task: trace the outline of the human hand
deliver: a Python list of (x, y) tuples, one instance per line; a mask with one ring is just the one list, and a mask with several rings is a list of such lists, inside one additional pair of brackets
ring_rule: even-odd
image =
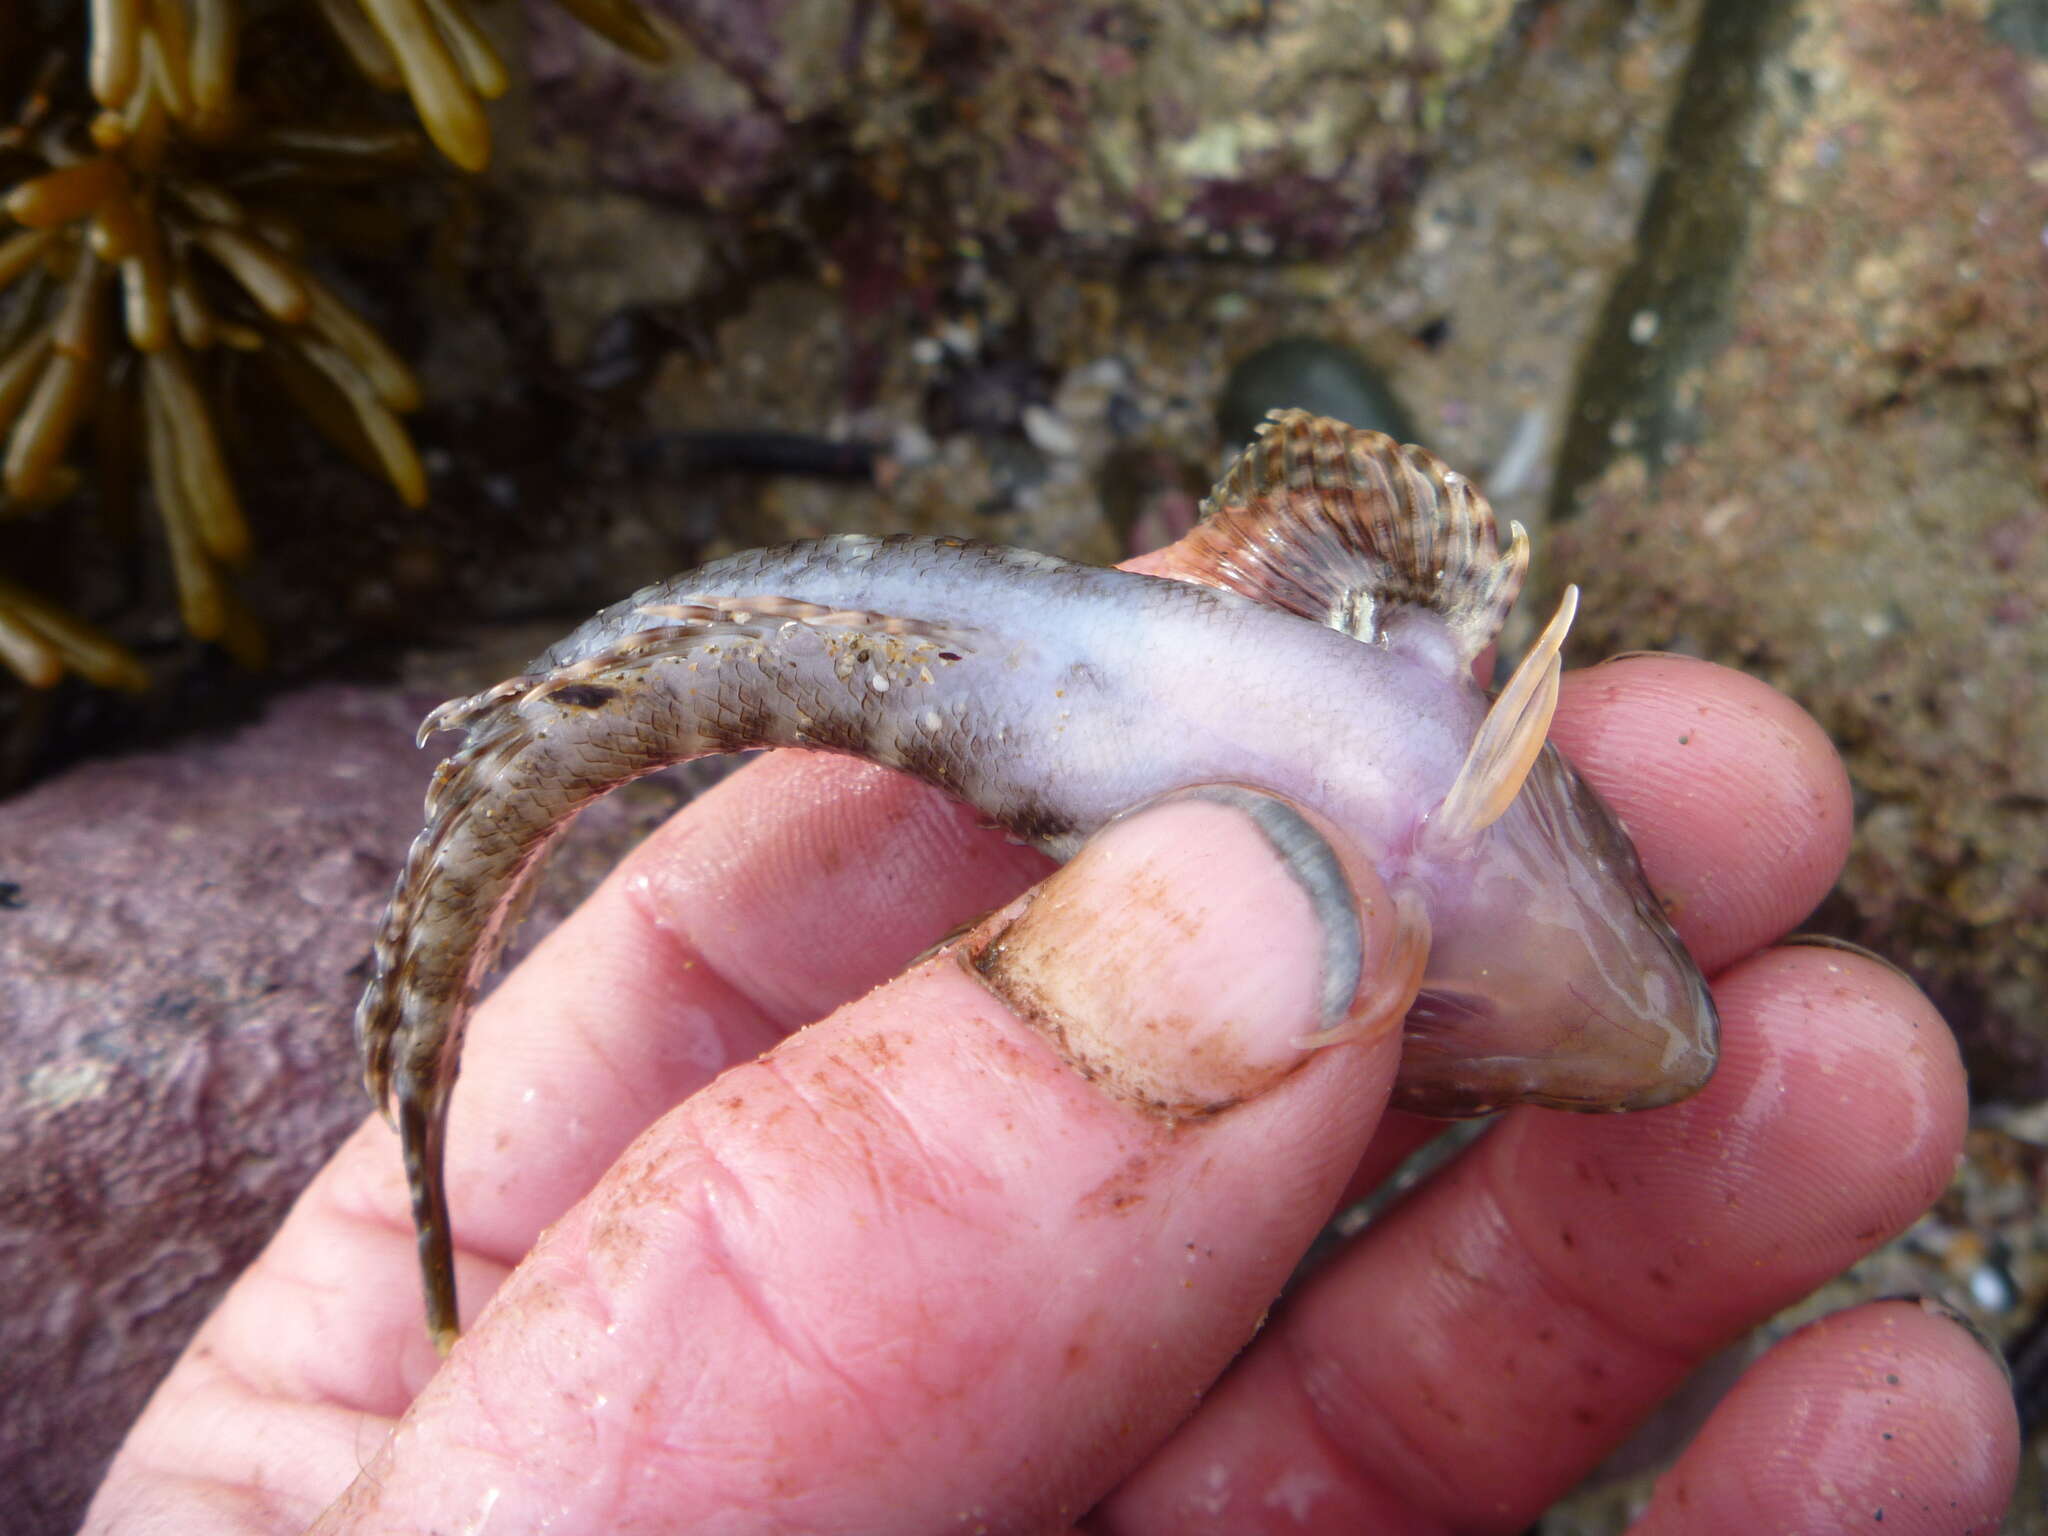
[[(1723, 1063), (1701, 1096), (1665, 1111), (1603, 1119), (1518, 1110), (1299, 1289), (1213, 1388), (1334, 1204), (1369, 1190), (1433, 1128), (1383, 1108), (1397, 1050), (1386, 1036), (1294, 1059), (1289, 1041), (1313, 1026), (1325, 928), (1262, 834), (1240, 812), (1203, 802), (1167, 805), (1106, 832), (1036, 899), (998, 994), (946, 954), (869, 993), (951, 925), (1007, 901), (1047, 867), (919, 784), (845, 761), (780, 753), (712, 793), (654, 836), (477, 1012), (448, 1163), (470, 1333), (444, 1364), (425, 1338), (396, 1138), (372, 1120), (339, 1152), (186, 1353), (124, 1445), (87, 1522), (89, 1532), (793, 1530), (1520, 1531), (1702, 1358), (1908, 1224), (1946, 1184), (1963, 1132), (1962, 1071), (1939, 1017), (1899, 976), (1852, 954), (1770, 946), (1832, 882), (1848, 839), (1847, 785), (1813, 724), (1761, 684), (1697, 662), (1636, 658), (1568, 678), (1553, 735), (1625, 819), (1721, 1002)], [(1794, 1337), (1753, 1368), (1662, 1483), (1645, 1531), (1787, 1530), (1993, 1530), (2017, 1457), (2011, 1403), (1996, 1365), (1955, 1325), (1898, 1303), (1858, 1308)], [(1085, 1049), (1099, 1078), (1250, 1095), (1222, 1113), (1171, 1123), (1088, 1080), (1012, 1005), (1025, 1001), (1102, 1031)], [(1368, 963), (1387, 939), (1371, 871), (1350, 865)]]

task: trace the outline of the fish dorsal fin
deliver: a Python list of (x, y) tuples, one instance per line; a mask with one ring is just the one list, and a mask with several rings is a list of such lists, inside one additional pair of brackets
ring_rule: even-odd
[(1555, 615), (1493, 703), (1444, 802), (1431, 823), (1433, 836), (1444, 841), (1461, 841), (1477, 834), (1503, 815), (1519, 793), (1543, 747), (1558, 700), (1561, 675), (1561, 648), (1577, 609), (1578, 587), (1568, 587)]
[(1503, 553), (1492, 509), (1473, 484), (1426, 450), (1300, 410), (1275, 410), (1203, 504), (1201, 524), (1170, 553), (1167, 574), (1228, 589), (1374, 642), (1385, 637), (1389, 616), (1406, 606), (1440, 614), (1463, 664), (1468, 666), (1494, 637), (1519, 591), (1528, 563), (1528, 539), (1517, 523)]

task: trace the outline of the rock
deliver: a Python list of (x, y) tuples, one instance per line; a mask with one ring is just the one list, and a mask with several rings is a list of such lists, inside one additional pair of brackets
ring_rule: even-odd
[(1380, 227), (1408, 200), (1455, 92), (1486, 71), (1518, 10), (1510, 0), (1435, 6), (1411, 0), (1323, 0), (1277, 8), (1242, 0), (1165, 8), (1113, 0), (1029, 0), (998, 6), (954, 0), (919, 7), (847, 6), (835, 0), (647, 0), (678, 48), (678, 68), (658, 73), (617, 56), (549, 6), (532, 11), (533, 110), (543, 131), (587, 138), (600, 173), (636, 191), (725, 207), (780, 195), (815, 196), (836, 172), (848, 171), (866, 196), (896, 211), (891, 222), (925, 241), (1049, 237), (1094, 250), (1165, 246), (1203, 252), (1333, 251)]
[(1318, 338), (1288, 336), (1265, 345), (1238, 362), (1227, 377), (1218, 409), (1218, 423), (1223, 442), (1233, 450), (1249, 443), (1269, 411), (1284, 408), (1303, 409), (1387, 434), (1404, 443), (1415, 441), (1417, 433), (1397, 398), (1372, 366), (1352, 350)]
[[(663, 430), (779, 430), (911, 444), (871, 486), (794, 477), (650, 476), (643, 485), (587, 476), (525, 508), (566, 571), (603, 568), (611, 590), (580, 586), (593, 604), (700, 557), (844, 529), (976, 536), (1089, 560), (1111, 560), (1180, 529), (1220, 467), (1216, 411), (1232, 367), (1280, 336), (1343, 349), (1387, 382), (1422, 441), (1487, 484), (1503, 517), (1536, 522), (1581, 340), (1630, 247), (1661, 132), (1696, 27), (1699, 0), (1565, 0), (1497, 27), (1496, 8), (1217, 4), (1164, 9), (1145, 38), (1147, 81), (1172, 132), (1266, 91), (1280, 123), (1346, 71), (1348, 113), (1403, 69), (1430, 80), (1416, 184), (1367, 210), (1356, 171), (1388, 129), (1366, 123), (1356, 166), (1331, 187), (1282, 174), (1283, 147), (1246, 161), (1246, 178), (1300, 204), (1275, 223), (1247, 217), (1231, 231), (1292, 229), (1279, 245), (1150, 210), (1084, 219), (1081, 205), (1104, 191), (1091, 146), (1114, 143), (1138, 110), (1126, 81), (1089, 79), (1085, 98), (1040, 93), (1059, 109), (1060, 161), (1078, 204), (1043, 212), (987, 167), (1018, 104), (1016, 73), (1051, 59), (1070, 71), (1137, 9), (1073, 0), (1034, 32), (1050, 5), (925, 7), (949, 26), (1023, 36), (982, 73), (942, 70), (938, 35), (899, 39), (906, 58), (869, 59), (906, 11), (872, 6), (859, 50), (806, 29), (850, 25), (842, 8), (792, 0), (763, 8), (665, 0), (681, 74), (659, 79), (534, 7), (533, 133), (504, 135), (503, 176), (524, 201), (524, 260), (561, 359), (601, 357), (600, 377), (639, 379), (645, 425)], [(720, 165), (719, 115), (742, 107), (711, 54), (753, 60), (794, 108), (799, 144), (774, 173)], [(527, 612), (543, 605), (526, 578), (530, 540), (449, 563), (467, 584), (511, 592)], [(920, 157), (918, 174), (881, 176), (875, 166), (899, 153)], [(668, 358), (611, 343), (631, 336), (667, 338)], [(1359, 232), (1325, 249), (1307, 225)], [(1059, 418), (1059, 454), (1040, 441), (1048, 410)], [(676, 123), (702, 117), (707, 136), (692, 141)], [(592, 191), (593, 165), (617, 185)], [(1322, 67), (1306, 96), (1287, 93)]]
[(0, 1481), (20, 1504), (21, 1527), (69, 1529), (121, 1432), (225, 1284), (253, 1254), (304, 1182), (366, 1107), (351, 1066), (349, 996), (361, 983), (370, 928), (418, 816), (426, 766), (409, 739), (416, 712), (391, 696), (333, 688), (280, 701), (262, 721), (232, 735), (80, 767), (0, 807), (0, 873), (13, 895), (0, 916), (0, 1146), (0, 1281), (14, 1301), (0, 1321), (10, 1389), (0, 1400)]
[[(368, 1108), (355, 1065), (350, 1023), (374, 925), (414, 832), (434, 754), (415, 750), (412, 733), (430, 698), (332, 685), (277, 699), (257, 722), (235, 732), (78, 767), (0, 806), (0, 1284), (11, 1303), (0, 1313), (0, 1524), (13, 1536), (70, 1531), (128, 1423), (227, 1284), (256, 1253), (315, 1169)], [(544, 932), (640, 832), (676, 805), (682, 791), (652, 781), (595, 809), (544, 883), (531, 932)]]
[(1641, 234), (1641, 259), (1617, 286), (1590, 349), (1553, 509), (1566, 530), (1551, 555), (1585, 585), (1579, 653), (1653, 645), (1703, 654), (1763, 675), (1811, 708), (1848, 757), (1861, 815), (1849, 871), (1820, 921), (1909, 965), (1960, 1029), (1980, 1097), (2018, 1100), (2048, 1092), (2048, 545), (2048, 285), (2041, 280), (2048, 199), (2048, 62), (2009, 46), (1973, 6), (1739, 4), (1713, 8)]

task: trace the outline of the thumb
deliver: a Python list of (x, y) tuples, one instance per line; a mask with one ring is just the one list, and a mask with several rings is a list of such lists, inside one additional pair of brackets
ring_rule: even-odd
[[(714, 1083), (650, 1129), (513, 1275), (322, 1530), (454, 1528), (490, 1516), (561, 1533), (741, 1523), (814, 1530), (1036, 1530), (1084, 1511), (1166, 1436), (1249, 1337), (1338, 1197), (1386, 1102), (1405, 1005), (1373, 980), (1399, 951), (1394, 910), (1377, 878), (1284, 801), (1221, 786), (1174, 796), (1109, 826), (1068, 865), (969, 938)], [(1351, 1043), (1319, 1051), (1304, 1038), (1327, 1030)]]
[[(1022, 898), (972, 948), (974, 968), (1015, 1014), (1044, 1033), (1075, 1068), (1107, 1091), (1167, 1115), (1211, 1114), (1257, 1094), (1303, 1064), (1313, 1044), (1395, 1033), (1414, 995), (1427, 944), (1390, 908), (1377, 874), (1361, 860), (1347, 861), (1318, 819), (1279, 797), (1237, 785), (1215, 783), (1175, 792), (1114, 823), (1091, 842), (1071, 866)], [(1379, 970), (1367, 977), (1368, 940)]]

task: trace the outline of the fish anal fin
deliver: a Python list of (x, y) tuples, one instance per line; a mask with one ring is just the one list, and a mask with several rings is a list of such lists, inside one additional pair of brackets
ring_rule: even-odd
[(1568, 587), (1556, 613), (1492, 705), (1443, 804), (1430, 823), (1433, 838), (1451, 843), (1468, 839), (1498, 820), (1514, 802), (1543, 748), (1558, 701), (1562, 668), (1561, 650), (1577, 608), (1578, 587)]

